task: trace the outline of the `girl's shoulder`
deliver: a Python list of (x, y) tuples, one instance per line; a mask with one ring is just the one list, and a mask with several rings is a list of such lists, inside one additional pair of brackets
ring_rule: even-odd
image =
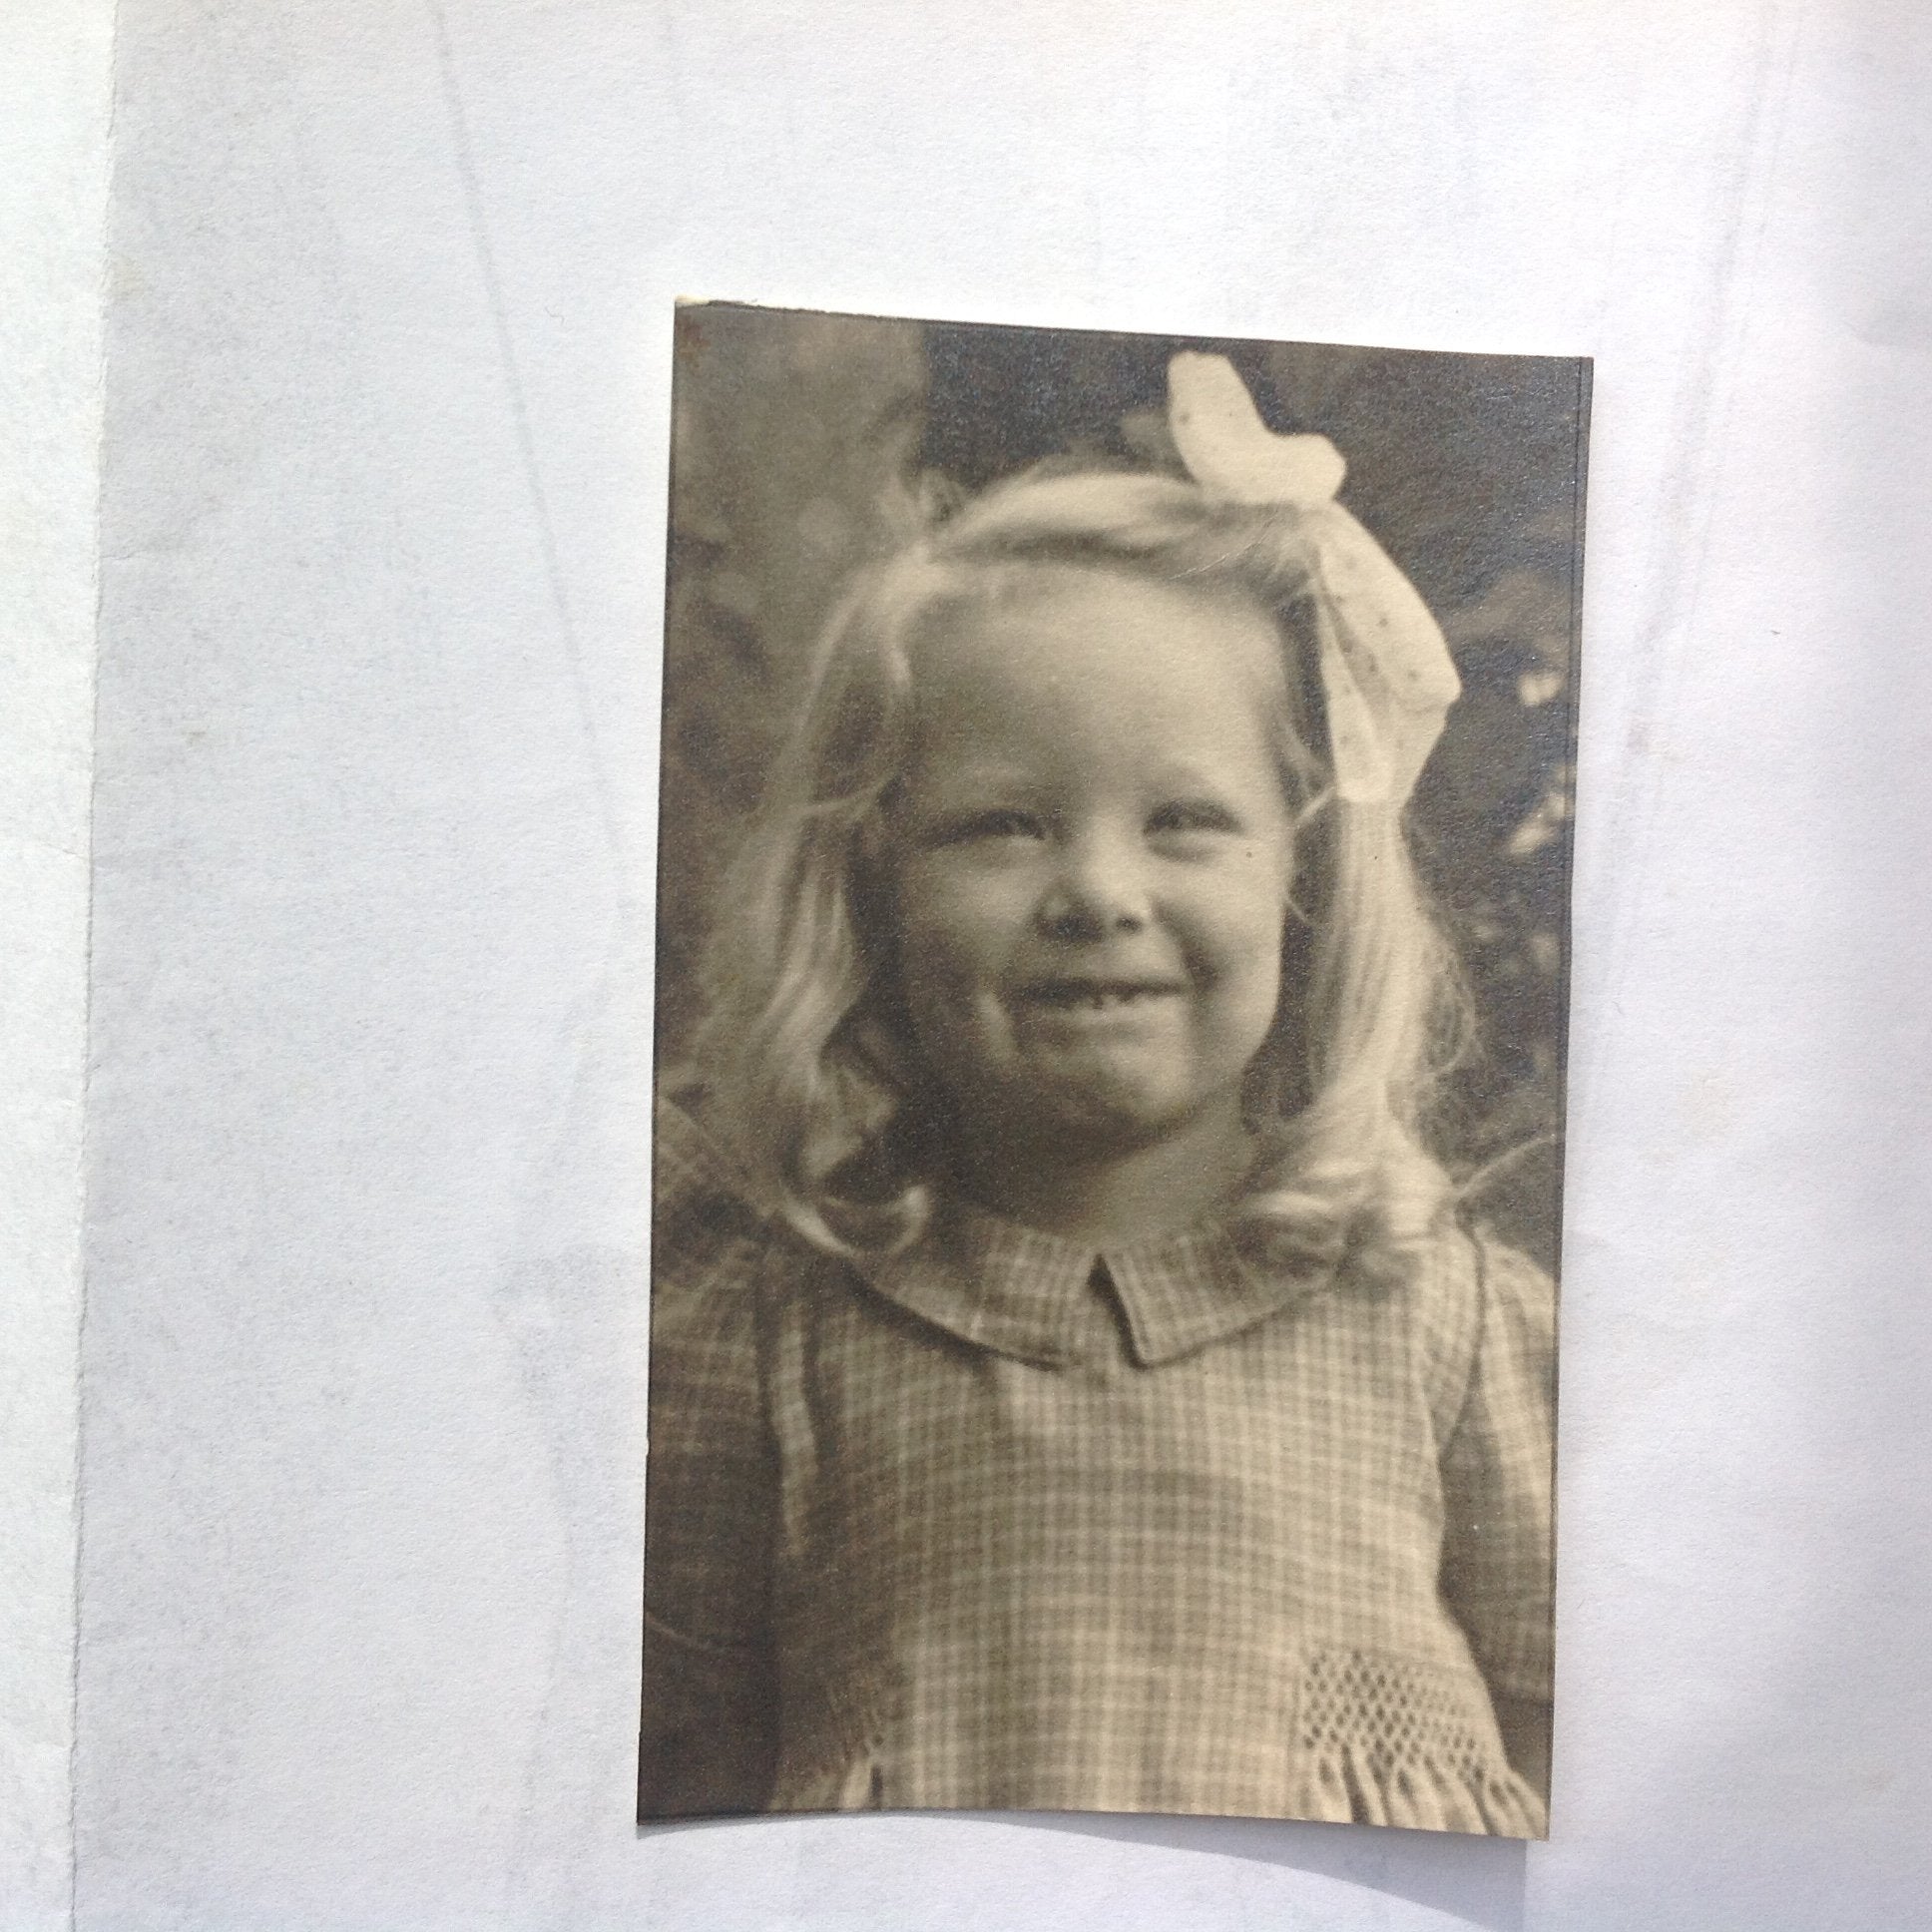
[(702, 1202), (732, 1203), (747, 1219), (759, 1220), (735, 1164), (703, 1124), (704, 1102), (703, 1090), (681, 1085), (658, 1089), (654, 1109), (654, 1194), (661, 1219), (667, 1210), (689, 1210)]
[(1515, 1318), (1532, 1323), (1553, 1321), (1556, 1295), (1554, 1278), (1541, 1264), (1501, 1234), (1487, 1220), (1458, 1211), (1445, 1215), (1413, 1275), (1422, 1299), (1480, 1322), (1495, 1308), (1509, 1309)]
[(1555, 1303), (1555, 1282), (1550, 1271), (1481, 1216), (1462, 1215), (1456, 1222), (1456, 1245), (1459, 1253), (1458, 1264), (1472, 1276), (1485, 1298), (1523, 1307), (1527, 1313)]
[(1488, 1363), (1504, 1357), (1534, 1378), (1547, 1374), (1554, 1357), (1556, 1306), (1555, 1279), (1538, 1262), (1483, 1221), (1457, 1215), (1445, 1220), (1411, 1277), (1409, 1304), (1421, 1333), (1439, 1399), (1455, 1409), (1473, 1376), (1480, 1376)]
[(652, 1244), (653, 1325), (679, 1324), (706, 1309), (716, 1316), (740, 1303), (746, 1315), (767, 1256), (784, 1231), (756, 1207), (733, 1161), (702, 1125), (702, 1097), (660, 1091), (655, 1107)]

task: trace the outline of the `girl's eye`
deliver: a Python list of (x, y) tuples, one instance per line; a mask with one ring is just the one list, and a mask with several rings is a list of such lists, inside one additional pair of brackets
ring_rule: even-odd
[(1166, 802), (1149, 815), (1148, 830), (1150, 834), (1235, 833), (1241, 829), (1235, 815), (1224, 805), (1209, 799), (1179, 799)]
[(1039, 837), (1044, 833), (1041, 822), (1034, 814), (1015, 808), (1000, 807), (966, 814), (942, 822), (934, 828), (932, 843), (939, 845), (947, 845)]

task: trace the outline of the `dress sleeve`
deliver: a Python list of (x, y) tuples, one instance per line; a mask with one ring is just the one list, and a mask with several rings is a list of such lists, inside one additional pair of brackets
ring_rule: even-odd
[(760, 1393), (756, 1319), (757, 1285), (769, 1231), (731, 1187), (725, 1166), (687, 1115), (661, 1103), (657, 1123), (649, 1403), (639, 1817), (643, 1819), (756, 1811), (769, 1799), (777, 1743), (776, 1675), (770, 1636), (771, 1549), (777, 1472)]
[(1521, 1253), (1483, 1234), (1475, 1238), (1477, 1332), (1467, 1394), (1444, 1451), (1445, 1539), (1441, 1589), (1445, 1601), (1462, 1626), (1494, 1697), (1549, 1703), (1552, 1677), (1554, 1388), (1555, 1292), (1550, 1276)]

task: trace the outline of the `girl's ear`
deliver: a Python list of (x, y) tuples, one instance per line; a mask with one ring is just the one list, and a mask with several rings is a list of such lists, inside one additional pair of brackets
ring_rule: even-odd
[(850, 1024), (852, 1045), (867, 1067), (889, 1087), (901, 1095), (906, 1092), (914, 1074), (911, 1048), (891, 1022), (890, 1016), (897, 1002), (887, 998), (868, 1000)]

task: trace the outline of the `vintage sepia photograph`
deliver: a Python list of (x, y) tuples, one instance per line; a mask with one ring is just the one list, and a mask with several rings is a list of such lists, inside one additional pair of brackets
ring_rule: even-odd
[(1589, 362), (938, 322), (694, 302), (677, 311), (663, 729), (640, 1820), (766, 1812), (934, 1808), (1186, 1813), (1330, 1820), (1535, 1839), (1549, 1833), (1555, 1396), (1570, 852)]

